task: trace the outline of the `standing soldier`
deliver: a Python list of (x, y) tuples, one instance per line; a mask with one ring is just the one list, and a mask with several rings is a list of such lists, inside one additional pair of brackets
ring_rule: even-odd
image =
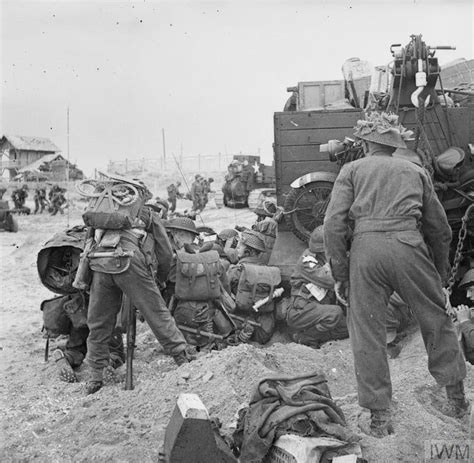
[(64, 213), (63, 208), (62, 206), (66, 203), (66, 199), (64, 195), (65, 189), (58, 187), (57, 188), (54, 192), (51, 198), (51, 205), (50, 212), (51, 210), (51, 215), (56, 215), (58, 211), (62, 216)]
[[(391, 157), (396, 148), (407, 148), (404, 140), (409, 133), (398, 122), (398, 115), (371, 113), (367, 120), (358, 121), (355, 136), (361, 139), (366, 157), (344, 165), (336, 180), (324, 222), (324, 243), (335, 281), (336, 294), (349, 292), (348, 324), (358, 387), (359, 405), (371, 410), (370, 434), (379, 438), (393, 433), (390, 410), (392, 393), (386, 346), (386, 319), (387, 305), (391, 292), (396, 291), (404, 301), (409, 301), (419, 324), (428, 356), (428, 369), (439, 385), (447, 388), (448, 405), (444, 413), (460, 417), (468, 411), (469, 404), (464, 395), (463, 380), (466, 375), (466, 368), (454, 327), (445, 311), (445, 299), (442, 286), (447, 277), (449, 266), (448, 258), (451, 234), (445, 213), (436, 195), (430, 178), (422, 168), (408, 161)], [(348, 253), (349, 224), (353, 224), (354, 229), (349, 260)]]
[(181, 197), (181, 193), (179, 191), (179, 186), (181, 185), (180, 181), (177, 181), (176, 184), (170, 184), (167, 188), (168, 197), (168, 201), (170, 205), (169, 210), (172, 214), (176, 209), (177, 197)]
[(199, 211), (201, 210), (203, 191), (203, 186), (201, 180), (201, 175), (197, 174), (195, 176), (195, 180), (193, 183), (192, 182), (190, 196), (191, 194), (191, 199), (193, 202), (193, 211)]
[(24, 207), (26, 199), (28, 196), (28, 185), (26, 184), (22, 184), (24, 185), (20, 188), (13, 191), (11, 197), (14, 203), (15, 209), (22, 210)]
[(43, 187), (39, 187), (35, 189), (35, 193), (34, 197), (35, 207), (34, 214), (39, 213), (37, 212), (43, 213), (44, 209), (47, 204), (46, 195), (46, 189)]
[[(157, 281), (161, 284), (165, 282), (172, 259), (172, 249), (161, 220), (153, 210), (147, 206), (143, 206), (132, 229), (112, 230), (112, 235), (117, 233), (119, 237), (118, 251), (123, 257), (100, 258), (94, 265), (93, 251), (90, 261), (93, 272), (87, 323), (90, 331), (87, 343), (87, 358), (92, 374), (86, 388), (88, 395), (97, 392), (103, 385), (103, 372), (109, 361), (109, 341), (112, 334), (120, 304), (122, 293), (127, 296), (146, 321), (167, 354), (171, 355), (178, 365), (189, 362), (195, 358), (195, 350), (188, 345), (175, 323), (162, 297)], [(96, 249), (101, 253), (100, 242)]]

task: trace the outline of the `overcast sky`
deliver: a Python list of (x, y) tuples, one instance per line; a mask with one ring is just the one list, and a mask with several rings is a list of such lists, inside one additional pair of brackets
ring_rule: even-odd
[(391, 60), (389, 49), (391, 43), (408, 44), (410, 34), (422, 34), (428, 45), (456, 45), (457, 51), (437, 51), (441, 64), (462, 57), (473, 59), (473, 1), (440, 0), (284, 1), (152, 1), (130, 2), (106, 1), (53, 1), (1, 1), (1, 133), (50, 137), (67, 154), (66, 110), (70, 106), (70, 159), (90, 173), (94, 167), (104, 167), (109, 159), (160, 157), (162, 153), (161, 129), (165, 128), (167, 151), (178, 154), (182, 144), (184, 155), (226, 152), (256, 153), (259, 149), (264, 160), (272, 161), (273, 112), (282, 110), (288, 95), (285, 88), (302, 81), (342, 79), (341, 66), (347, 58), (358, 57), (379, 65)]

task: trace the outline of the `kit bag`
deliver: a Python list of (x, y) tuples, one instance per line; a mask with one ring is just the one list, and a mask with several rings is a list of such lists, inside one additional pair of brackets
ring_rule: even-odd
[[(235, 301), (237, 310), (245, 311), (254, 313), (253, 306), (256, 302), (270, 296), (270, 303), (275, 287), (281, 283), (281, 275), (278, 267), (267, 266), (251, 264), (246, 264), (241, 264), (242, 270), (239, 280)], [(260, 308), (259, 312), (269, 311), (273, 310), (273, 304), (268, 303)]]
[(45, 330), (52, 335), (69, 335), (72, 328), (78, 329), (87, 327), (87, 302), (84, 295), (80, 293), (75, 294), (59, 296), (42, 302), (40, 307), (43, 314), (43, 325)]
[(96, 187), (95, 195), (90, 200), (87, 208), (82, 217), (86, 225), (94, 228), (116, 230), (127, 229), (131, 228), (141, 209), (146, 199), (140, 190), (127, 183), (99, 182)]
[(175, 294), (176, 298), (181, 300), (204, 301), (216, 299), (220, 297), (220, 285), (219, 281), (220, 273), (220, 268), (219, 255), (217, 251), (212, 250), (202, 253), (192, 254), (181, 251), (177, 251), (177, 264)]

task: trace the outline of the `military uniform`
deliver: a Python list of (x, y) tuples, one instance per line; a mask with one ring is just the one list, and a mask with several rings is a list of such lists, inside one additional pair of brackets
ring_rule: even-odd
[(179, 183), (178, 181), (177, 185), (173, 184), (169, 185), (167, 188), (169, 207), (169, 212), (173, 212), (176, 210), (177, 200), (178, 196), (180, 195), (178, 189)]
[(191, 199), (193, 202), (193, 209), (194, 211), (201, 210), (202, 202), (203, 190), (203, 186), (200, 179), (201, 177), (198, 175), (196, 175), (195, 180), (192, 184), (191, 187), (190, 196), (191, 194)]
[(87, 343), (88, 351), (87, 358), (92, 372), (90, 380), (101, 383), (103, 369), (107, 366), (109, 351), (108, 341), (112, 333), (123, 293), (129, 297), (133, 304), (145, 319), (166, 353), (175, 357), (186, 350), (185, 339), (177, 327), (161, 295), (153, 274), (157, 268), (156, 277), (159, 281), (164, 282), (168, 273), (172, 258), (172, 251), (163, 226), (156, 213), (150, 211), (150, 216), (147, 228), (148, 233), (142, 246), (143, 229), (120, 230), (120, 245), (124, 251), (133, 253), (124, 264), (124, 268), (111, 270), (118, 273), (108, 273), (108, 270), (99, 271), (94, 269), (90, 293), (88, 324), (90, 331)]
[(51, 206), (50, 211), (53, 216), (57, 214), (59, 211), (62, 216), (64, 213), (62, 206), (66, 203), (66, 199), (64, 195), (65, 190), (61, 188), (60, 188), (54, 192), (51, 198)]
[(28, 192), (27, 194), (28, 187), (24, 184), (21, 188), (15, 189), (12, 193), (11, 197), (14, 204), (15, 209), (20, 209), (20, 210), (24, 207), (26, 199), (28, 196)]
[(46, 197), (46, 192), (45, 188), (37, 188), (35, 191), (34, 200), (35, 204), (35, 208), (34, 212), (35, 214), (39, 212), (42, 214), (47, 204)]
[(307, 248), (300, 257), (291, 276), (291, 301), (287, 313), (287, 324), (290, 329), (294, 341), (317, 348), (324, 342), (334, 339), (343, 339), (348, 337), (346, 318), (341, 307), (336, 304), (336, 299), (333, 289), (334, 281), (321, 253), (313, 253)]
[[(353, 350), (360, 405), (373, 410), (387, 410), (390, 406), (392, 391), (386, 349), (386, 307), (390, 295), (394, 290), (412, 307), (419, 324), (428, 355), (428, 369), (441, 387), (462, 382), (467, 372), (454, 328), (444, 310), (445, 302), (441, 282), (447, 278), (449, 249), (451, 233), (444, 211), (435, 193), (430, 179), (423, 169), (405, 160), (392, 158), (390, 150), (378, 143), (371, 156), (344, 165), (336, 180), (324, 222), (324, 239), (326, 252), (335, 280), (350, 283), (348, 319), (350, 337)], [(347, 241), (349, 220), (355, 224), (349, 262)]]

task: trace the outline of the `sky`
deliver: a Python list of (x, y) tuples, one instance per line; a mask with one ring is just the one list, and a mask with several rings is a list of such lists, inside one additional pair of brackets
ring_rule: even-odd
[(289, 95), (285, 89), (302, 81), (342, 79), (341, 66), (347, 58), (358, 57), (375, 65), (386, 64), (391, 60), (390, 45), (394, 43), (408, 44), (411, 34), (421, 34), (428, 45), (454, 45), (456, 51), (436, 51), (441, 65), (458, 58), (474, 58), (474, 0), (445, 0), (277, 1), (273, 0), (183, 1), (40, 1), (0, 0), (1, 80), (0, 133), (48, 137), (67, 154), (68, 148), (67, 111), (69, 107), (69, 158), (88, 173), (106, 166), (108, 160), (161, 158), (162, 154), (162, 128), (165, 132), (167, 152), (188, 156), (200, 154), (235, 153), (260, 154), (265, 162), (272, 163), (273, 113), (282, 109)]

